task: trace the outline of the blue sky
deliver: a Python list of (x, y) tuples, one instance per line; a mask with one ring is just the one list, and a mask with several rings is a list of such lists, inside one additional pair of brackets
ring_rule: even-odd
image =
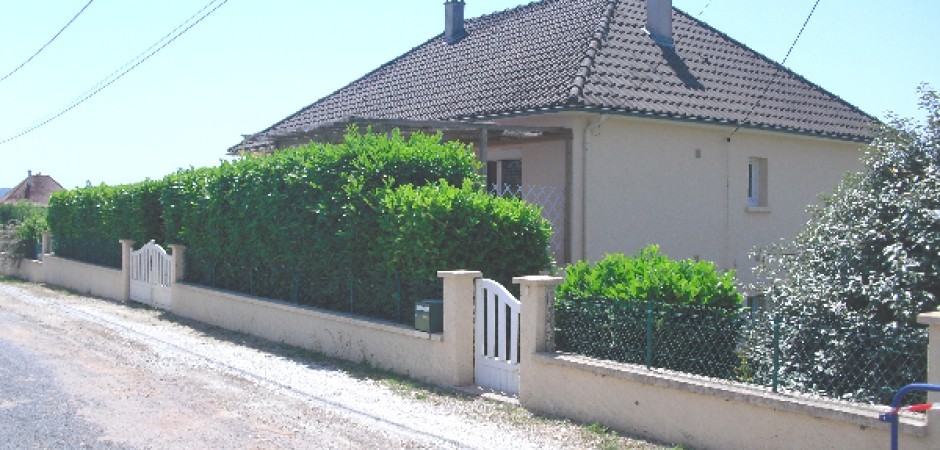
[[(181, 167), (217, 165), (228, 147), (240, 141), (241, 135), (261, 130), (443, 31), (443, 0), (321, 2), (306, 0), (230, 0), (170, 45), (101, 92), (50, 123), (26, 135), (0, 145), (0, 187), (11, 187), (23, 179), (27, 170), (50, 174), (68, 188), (94, 183), (119, 184), (160, 177)], [(918, 118), (916, 87), (925, 81), (940, 89), (940, 58), (936, 58), (940, 36), (940, 1), (908, 0), (888, 4), (866, 0), (822, 0), (786, 66), (874, 116), (883, 117), (887, 111)], [(62, 109), (199, 10), (209, 0), (94, 0), (82, 15), (36, 58), (0, 84), (0, 142), (16, 135)], [(763, 1), (743, 0), (675, 0), (673, 5), (776, 61), (781, 61), (816, 0)], [(89, 0), (0, 0), (0, 77), (14, 69), (54, 35)], [(523, 4), (528, 1), (467, 0), (467, 17), (474, 17)]]

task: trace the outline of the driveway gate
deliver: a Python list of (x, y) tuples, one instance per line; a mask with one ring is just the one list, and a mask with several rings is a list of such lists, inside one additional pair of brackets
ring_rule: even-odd
[(501, 284), (489, 279), (480, 279), (476, 281), (475, 336), (475, 376), (476, 384), (482, 387), (510, 394), (519, 394), (519, 332), (520, 302), (507, 291)]
[(152, 240), (138, 250), (131, 252), (130, 263), (130, 299), (152, 306), (169, 309), (171, 305), (171, 290), (170, 292), (172, 257), (161, 247)]

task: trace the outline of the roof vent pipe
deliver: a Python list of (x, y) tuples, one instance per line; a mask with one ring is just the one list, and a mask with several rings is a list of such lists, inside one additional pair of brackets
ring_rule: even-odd
[(464, 12), (465, 0), (448, 0), (444, 3), (445, 7), (445, 27), (444, 38), (446, 43), (451, 44), (456, 43), (466, 36), (466, 31), (464, 27)]
[(662, 46), (671, 48), (675, 46), (672, 34), (672, 0), (647, 0), (647, 20), (646, 31), (656, 43)]

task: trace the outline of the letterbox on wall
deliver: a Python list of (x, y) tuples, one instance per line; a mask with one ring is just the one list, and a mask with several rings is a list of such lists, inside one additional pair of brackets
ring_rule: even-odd
[(416, 303), (415, 310), (415, 329), (422, 331), (432, 333), (442, 332), (443, 324), (443, 300), (422, 300)]

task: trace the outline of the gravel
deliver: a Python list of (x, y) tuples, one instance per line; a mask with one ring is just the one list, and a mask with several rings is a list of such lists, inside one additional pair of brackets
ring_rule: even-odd
[(190, 321), (148, 307), (80, 296), (25, 283), (0, 283), (0, 365), (0, 374), (24, 380), (40, 380), (30, 388), (21, 386), (0, 389), (0, 428), (6, 428), (13, 419), (29, 424), (15, 447), (119, 448), (205, 447), (318, 448), (662, 448), (652, 444), (561, 421), (537, 417), (516, 406), (421, 385), (364, 367), (335, 361), (305, 351)]

